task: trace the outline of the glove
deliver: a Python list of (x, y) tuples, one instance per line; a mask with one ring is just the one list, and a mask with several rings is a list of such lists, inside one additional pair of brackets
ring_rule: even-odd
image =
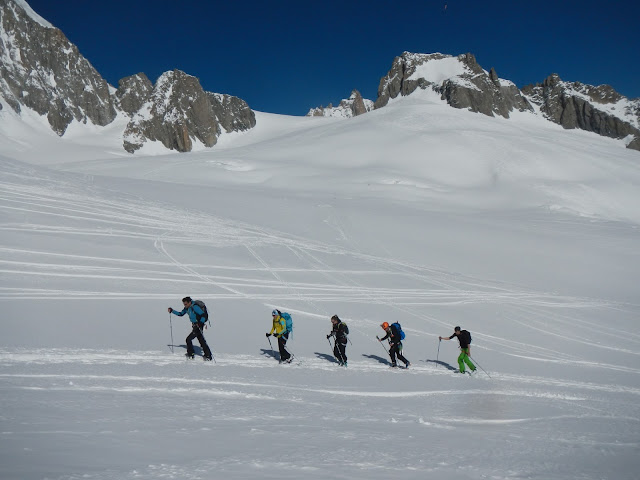
[(271, 334), (269, 333), (267, 333), (265, 334), (267, 338), (271, 336)]
[(326, 337), (328, 340), (331, 336), (332, 335), (327, 335)]
[(168, 309), (169, 314), (170, 313), (174, 312), (173, 311), (173, 310), (170, 306)]

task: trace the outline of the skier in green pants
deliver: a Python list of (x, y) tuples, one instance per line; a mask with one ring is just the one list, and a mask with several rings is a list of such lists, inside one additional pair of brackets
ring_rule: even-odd
[(454, 329), (454, 333), (449, 337), (439, 337), (440, 340), (451, 340), (457, 335), (460, 346), (461, 352), (458, 358), (460, 373), (465, 373), (465, 364), (470, 367), (471, 372), (475, 372), (476, 368), (470, 359), (470, 352), (471, 334), (466, 330), (462, 330), (458, 325)]

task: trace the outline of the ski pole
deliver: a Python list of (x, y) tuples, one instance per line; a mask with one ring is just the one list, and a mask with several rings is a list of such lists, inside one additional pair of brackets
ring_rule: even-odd
[(275, 353), (273, 349), (272, 343), (271, 342), (270, 337), (271, 336), (267, 335), (267, 338), (269, 342), (272, 353), (272, 355), (275, 359)]
[(382, 342), (378, 336), (376, 336), (376, 337), (380, 344), (387, 354), (388, 355), (390, 356), (390, 354), (386, 347), (382, 344)]
[(481, 366), (474, 358), (469, 355), (469, 358), (490, 378), (492, 377), (481, 367)]
[(438, 350), (437, 354), (436, 367), (437, 369), (437, 363), (439, 359), (439, 353), (441, 341), (441, 339), (439, 339)]
[(169, 313), (170, 324), (171, 340), (171, 348), (173, 354), (174, 352), (174, 345), (172, 329), (172, 324), (171, 313)]

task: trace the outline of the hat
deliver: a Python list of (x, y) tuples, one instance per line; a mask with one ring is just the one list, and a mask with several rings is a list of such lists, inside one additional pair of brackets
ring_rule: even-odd
[(275, 308), (272, 312), (272, 316), (278, 316), (280, 315), (280, 311), (276, 309)]
[(334, 315), (331, 317), (331, 321), (335, 321), (334, 320), (338, 322), (341, 320), (339, 319), (338, 315)]
[(389, 326), (388, 322), (384, 321), (381, 325), (382, 328), (386, 330), (386, 329), (390, 327)]

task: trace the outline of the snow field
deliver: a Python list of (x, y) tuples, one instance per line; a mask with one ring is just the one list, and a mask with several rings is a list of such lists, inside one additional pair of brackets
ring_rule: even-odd
[[(613, 141), (543, 126), (528, 117), (510, 122), (444, 109), (430, 99), (417, 99), (345, 122), (260, 115), (256, 131), (226, 139), (219, 148), (186, 155), (118, 158), (107, 151), (113, 139), (94, 133), (53, 142), (55, 149), (29, 150), (28, 133), (19, 153), (14, 143), (5, 143), (0, 162), (0, 363), (0, 476), (4, 479), (311, 478), (448, 478), (635, 479), (640, 445), (638, 293), (637, 164)], [(186, 294), (205, 301), (213, 315), (213, 327), (205, 332), (217, 363), (183, 359), (188, 321), (168, 314)], [(291, 312), (295, 326), (290, 348), (297, 361), (278, 366), (264, 333), (270, 330), (272, 307)], [(413, 365), (407, 370), (389, 370), (385, 352), (375, 339), (383, 320), (399, 320), (407, 334), (405, 353)], [(438, 336), (450, 335), (456, 324), (473, 332), (472, 355), (486, 371), (469, 376), (456, 373), (457, 341), (438, 343)], [(326, 336), (336, 313), (350, 325), (349, 368), (336, 365)]]

